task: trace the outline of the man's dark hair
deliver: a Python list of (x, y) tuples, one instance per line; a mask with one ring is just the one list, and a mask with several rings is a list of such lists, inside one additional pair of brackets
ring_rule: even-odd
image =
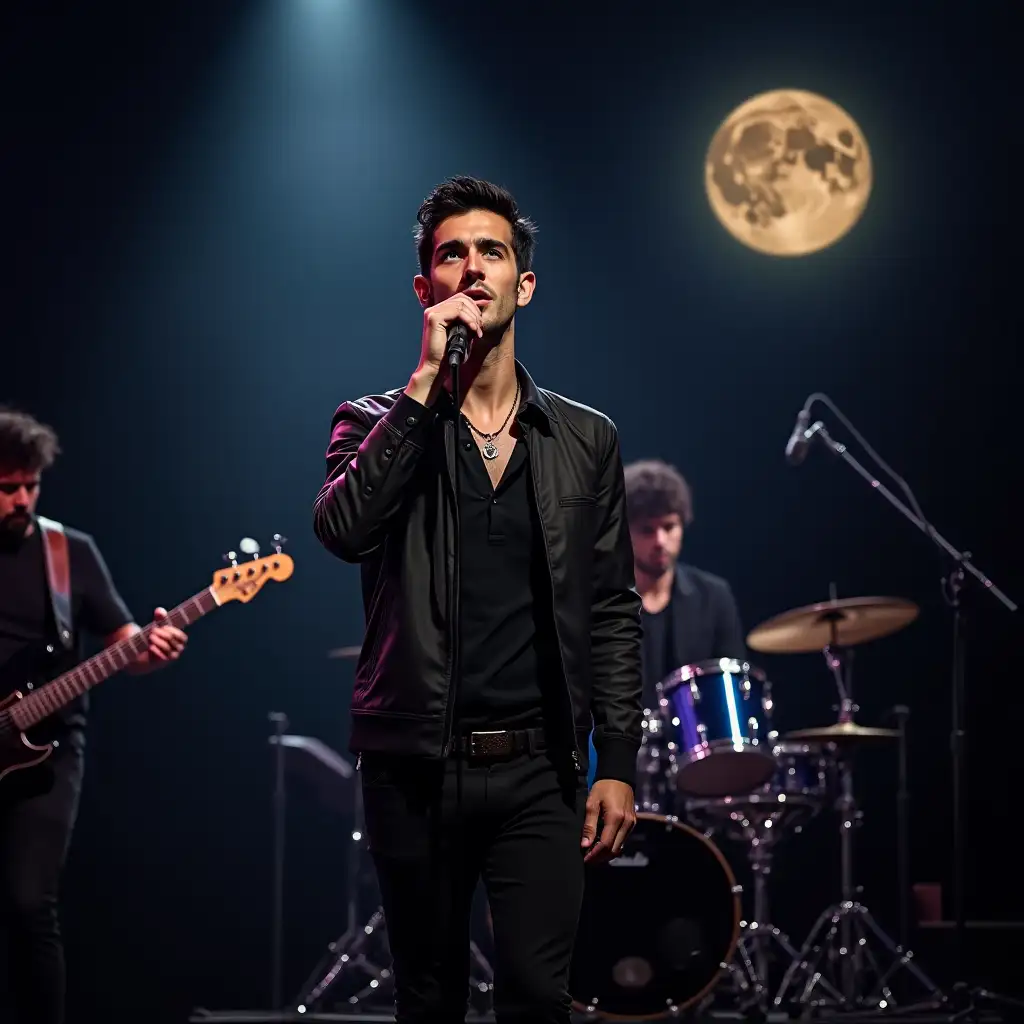
[(668, 515), (677, 514), (685, 526), (691, 525), (694, 517), (691, 489), (682, 475), (672, 466), (660, 460), (645, 460), (632, 463), (624, 468), (627, 517), (632, 522), (661, 518)]
[(414, 232), (421, 272), (425, 276), (429, 276), (432, 260), (434, 231), (447, 218), (474, 210), (488, 210), (506, 219), (512, 227), (512, 246), (518, 272), (523, 273), (531, 270), (535, 245), (536, 226), (520, 213), (516, 200), (505, 188), (483, 180), (467, 176), (455, 176), (436, 186), (422, 203), (417, 214), (417, 226)]
[(7, 407), (0, 406), (0, 470), (36, 472), (48, 469), (53, 463), (60, 450), (57, 434), (52, 428), (38, 421), (29, 414)]

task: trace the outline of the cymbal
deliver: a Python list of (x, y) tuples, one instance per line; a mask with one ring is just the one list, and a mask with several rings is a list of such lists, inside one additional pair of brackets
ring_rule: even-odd
[(329, 650), (327, 655), (329, 659), (338, 659), (353, 660), (358, 658), (361, 652), (361, 646), (356, 646), (340, 647)]
[(781, 613), (760, 624), (748, 634), (747, 643), (751, 649), (764, 653), (807, 653), (819, 651), (831, 644), (841, 647), (857, 645), (897, 632), (915, 619), (919, 613), (918, 605), (904, 599), (891, 597), (861, 597), (822, 602)]
[(854, 743), (899, 738), (899, 730), (864, 726), (851, 722), (846, 723), (835, 723), (828, 726), (808, 728), (787, 733), (784, 737), (785, 740), (807, 740), (840, 743)]

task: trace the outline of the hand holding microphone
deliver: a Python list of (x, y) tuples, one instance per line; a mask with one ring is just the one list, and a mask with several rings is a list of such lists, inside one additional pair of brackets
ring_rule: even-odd
[(459, 292), (424, 311), (421, 358), (421, 368), (430, 367), (436, 374), (445, 358), (450, 333), (458, 334), (458, 324), (467, 329), (467, 340), (473, 336), (483, 337), (483, 312), (474, 300), (466, 294)]
[(483, 312), (472, 297), (460, 292), (425, 310), (422, 336), (420, 361), (405, 391), (410, 397), (425, 404), (444, 363), (448, 363), (449, 343), (457, 358), (465, 359), (469, 352), (472, 340), (483, 336)]

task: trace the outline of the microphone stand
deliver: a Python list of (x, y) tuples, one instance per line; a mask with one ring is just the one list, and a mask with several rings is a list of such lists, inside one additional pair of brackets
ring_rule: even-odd
[(273, 864), (271, 994), (271, 1005), (274, 1012), (283, 1008), (283, 931), (284, 909), (284, 878), (286, 811), (286, 800), (283, 735), (288, 727), (288, 718), (283, 712), (271, 712), (267, 717), (274, 727), (275, 755), (274, 759), (273, 818)]
[[(964, 750), (966, 736), (965, 721), (965, 653), (964, 616), (961, 594), (966, 572), (970, 574), (1012, 613), (1018, 606), (970, 561), (970, 552), (959, 552), (928, 523), (912, 511), (849, 453), (847, 445), (834, 441), (821, 421), (816, 421), (803, 435), (807, 442), (817, 437), (833, 453), (849, 465), (913, 524), (930, 538), (951, 559), (952, 567), (942, 580), (943, 596), (952, 611), (952, 703), (951, 748), (953, 767), (953, 860), (954, 970), (962, 978), (965, 922), (964, 901), (964, 873), (966, 846), (964, 823), (964, 800), (966, 789)], [(1024, 1008), (1024, 1001), (1016, 1000), (958, 981), (953, 985), (951, 1002), (957, 1017), (973, 1013), (980, 1002), (985, 1001), (1019, 1010)]]

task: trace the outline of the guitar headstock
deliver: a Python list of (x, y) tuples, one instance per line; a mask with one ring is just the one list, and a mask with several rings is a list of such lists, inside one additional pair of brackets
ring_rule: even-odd
[(291, 577), (294, 567), (292, 558), (280, 550), (285, 538), (274, 534), (274, 553), (260, 558), (258, 544), (250, 538), (243, 538), (238, 545), (241, 551), (252, 556), (249, 560), (239, 562), (238, 556), (233, 550), (224, 556), (230, 567), (213, 573), (211, 589), (219, 605), (236, 600), (245, 603), (253, 599), (268, 581), (284, 582)]

